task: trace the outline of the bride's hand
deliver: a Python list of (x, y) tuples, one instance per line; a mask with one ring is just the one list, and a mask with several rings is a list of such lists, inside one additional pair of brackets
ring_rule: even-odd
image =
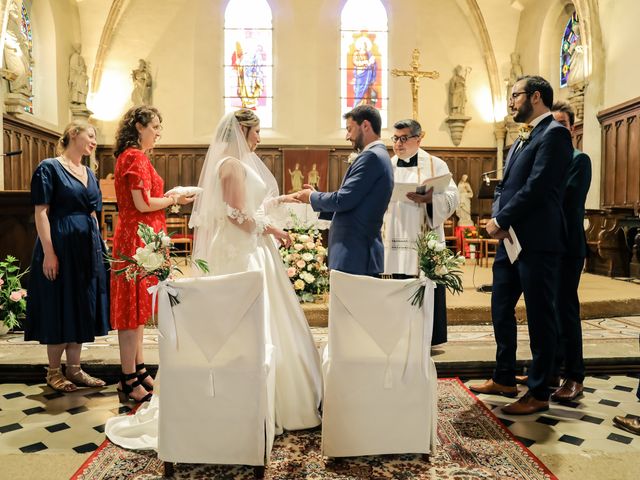
[(272, 226), (271, 225), (269, 233), (274, 236), (279, 243), (284, 247), (288, 248), (291, 244), (291, 239), (287, 231), (285, 231)]
[(280, 203), (302, 203), (301, 201), (296, 198), (297, 193), (293, 193), (293, 194), (284, 195), (280, 196)]

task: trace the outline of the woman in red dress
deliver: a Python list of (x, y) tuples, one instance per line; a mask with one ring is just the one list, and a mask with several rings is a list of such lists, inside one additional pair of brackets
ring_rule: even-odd
[[(145, 154), (153, 147), (160, 136), (162, 118), (157, 109), (147, 106), (138, 106), (130, 109), (120, 122), (116, 135), (115, 155), (117, 159), (115, 169), (115, 185), (118, 207), (118, 219), (113, 242), (113, 255), (115, 259), (121, 254), (133, 256), (137, 248), (145, 246), (137, 234), (139, 222), (147, 224), (155, 231), (166, 230), (164, 209), (173, 205), (190, 203), (194, 198), (173, 196), (163, 197), (164, 183)], [(130, 281), (123, 275), (111, 274), (111, 327), (118, 330), (122, 374), (117, 388), (122, 401), (129, 399), (139, 402), (149, 400), (153, 389), (153, 379), (146, 371), (143, 354), (143, 334), (144, 324), (152, 315), (151, 297), (146, 289), (156, 283), (156, 278), (149, 277), (142, 280)]]

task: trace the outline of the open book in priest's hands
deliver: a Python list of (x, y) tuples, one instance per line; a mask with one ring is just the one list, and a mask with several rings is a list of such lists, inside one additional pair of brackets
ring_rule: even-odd
[(425, 194), (428, 190), (433, 188), (433, 193), (443, 193), (448, 186), (452, 178), (451, 173), (448, 172), (445, 174), (429, 178), (425, 180), (420, 184), (416, 183), (407, 183), (395, 182), (391, 200), (392, 201), (412, 202), (406, 196), (407, 193), (414, 192), (420, 194)]

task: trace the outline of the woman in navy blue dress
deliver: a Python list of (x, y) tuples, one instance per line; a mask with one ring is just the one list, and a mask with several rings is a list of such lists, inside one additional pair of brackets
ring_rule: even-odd
[[(102, 207), (102, 199), (97, 180), (92, 171), (81, 163), (83, 157), (91, 154), (96, 146), (95, 128), (85, 122), (75, 121), (66, 127), (58, 143), (59, 157), (43, 160), (35, 170), (31, 183), (32, 202), (35, 206), (35, 222), (38, 235), (34, 249), (28, 288), (25, 340), (35, 340), (47, 345), (49, 366), (45, 382), (54, 389), (65, 392), (75, 391), (78, 385), (94, 387), (104, 386), (105, 382), (89, 375), (80, 368), (81, 343), (94, 341), (94, 336), (107, 335), (109, 322), (108, 305), (107, 274), (103, 261), (103, 243), (100, 236), (96, 214)], [(61, 357), (64, 352), (66, 357), (65, 375), (61, 369)]]

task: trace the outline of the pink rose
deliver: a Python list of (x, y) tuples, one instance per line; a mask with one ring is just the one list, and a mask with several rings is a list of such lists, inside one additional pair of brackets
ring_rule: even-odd
[(287, 270), (287, 274), (289, 278), (295, 276), (296, 272), (296, 271), (295, 267), (289, 267)]
[(19, 291), (22, 297), (23, 298), (27, 296), (27, 291), (24, 289), (20, 289)]
[(10, 294), (9, 299), (15, 302), (17, 302), (21, 300), (22, 299), (22, 295), (20, 291), (18, 290), (19, 291), (15, 291)]
[(296, 265), (300, 268), (304, 268), (306, 266), (306, 262), (303, 260), (298, 260), (296, 263)]
[(0, 285), (1, 287), (4, 283), (4, 280), (0, 277)]

